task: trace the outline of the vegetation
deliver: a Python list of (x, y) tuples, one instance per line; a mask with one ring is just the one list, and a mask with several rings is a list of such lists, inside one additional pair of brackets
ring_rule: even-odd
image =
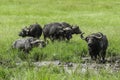
[[(107, 57), (114, 55), (120, 55), (120, 45), (119, 47), (120, 41), (119, 33), (120, 27), (120, 22), (119, 24), (120, 18), (120, 1), (118, 0), (1, 0), (0, 3), (0, 80), (53, 80), (85, 80), (119, 80), (120, 76), (119, 77), (120, 72), (113, 73), (109, 73), (103, 70), (99, 72), (101, 73), (96, 74), (91, 72), (92, 71), (88, 71), (85, 73), (78, 73), (76, 72), (71, 74), (67, 73), (60, 67), (58, 67), (50, 66), (37, 68), (31, 64), (35, 61), (52, 60), (59, 60), (65, 62), (74, 62), (78, 63), (81, 62), (81, 57), (89, 55), (88, 53), (87, 55), (87, 47), (86, 42), (80, 39), (80, 35), (74, 35), (70, 42), (60, 41), (62, 42), (56, 41), (53, 43), (50, 42), (44, 49), (35, 48), (28, 54), (27, 55), (22, 52), (16, 51), (18, 50), (13, 50), (11, 49), (11, 45), (15, 40), (19, 38), (18, 34), (21, 29), (25, 26), (29, 26), (29, 25), (37, 22), (37, 23), (41, 24), (42, 28), (45, 24), (52, 22), (67, 22), (74, 25), (76, 24), (80, 26), (80, 28), (84, 33), (85, 31), (85, 36), (91, 33), (96, 32), (101, 32), (107, 35), (109, 42), (109, 46), (107, 52)], [(22, 64), (18, 66), (15, 64), (18, 63), (21, 62)], [(43, 39), (43, 36), (40, 38)]]

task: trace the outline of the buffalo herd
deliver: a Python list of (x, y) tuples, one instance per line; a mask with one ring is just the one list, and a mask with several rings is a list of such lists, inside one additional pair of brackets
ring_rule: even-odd
[[(91, 56), (91, 59), (96, 60), (97, 58), (101, 61), (103, 62), (105, 61), (106, 51), (106, 50), (108, 46), (108, 41), (106, 35), (102, 34), (104, 33), (99, 32), (97, 33), (93, 33), (85, 37), (82, 35), (84, 34), (79, 27), (80, 26), (74, 25), (70, 25), (69, 23), (65, 22), (51, 22), (53, 23), (45, 24), (43, 28), (42, 28), (40, 24), (36, 23), (31, 25), (27, 27), (25, 27), (19, 32), (19, 36), (23, 38), (21, 38), (13, 42), (12, 47), (23, 51), (26, 53), (30, 53), (28, 52), (34, 47), (39, 47), (43, 48), (44, 47), (48, 44), (48, 40), (46, 39), (50, 39), (50, 41), (54, 42), (54, 40), (64, 41), (68, 41), (69, 42), (72, 37), (72, 35), (77, 34), (79, 34), (81, 39), (86, 41), (86, 42), (88, 46), (89, 55)], [(43, 33), (44, 40), (38, 39), (40, 38)]]
[(69, 41), (72, 37), (73, 34), (78, 34), (82, 33), (80, 29), (79, 30), (79, 26), (73, 26), (65, 22), (57, 23), (59, 22), (53, 22), (55, 23), (51, 23), (44, 25), (43, 32), (44, 39), (46, 40), (46, 38), (48, 38), (52, 41), (57, 40), (68, 40)]

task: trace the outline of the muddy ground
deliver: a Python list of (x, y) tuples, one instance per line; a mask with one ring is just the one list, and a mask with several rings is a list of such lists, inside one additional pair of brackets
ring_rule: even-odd
[(76, 63), (68, 62), (68, 63), (57, 61), (45, 61), (37, 62), (33, 62), (33, 65), (37, 67), (47, 66), (51, 65), (60, 67), (64, 68), (65, 71), (69, 73), (74, 73), (72, 72), (78, 71), (82, 73), (86, 72), (87, 71), (91, 71), (97, 73), (101, 70), (105, 70), (110, 73), (116, 72), (120, 71), (120, 57), (119, 56), (115, 56), (117, 57), (107, 58), (105, 63), (104, 64), (102, 63), (94, 62), (96, 61), (91, 61), (90, 57), (86, 57), (82, 58), (82, 62), (80, 63)]

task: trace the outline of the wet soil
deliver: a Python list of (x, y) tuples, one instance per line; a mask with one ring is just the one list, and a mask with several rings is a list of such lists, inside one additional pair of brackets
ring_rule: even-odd
[(33, 64), (37, 67), (46, 66), (50, 65), (57, 66), (64, 68), (65, 71), (69, 73), (74, 73), (72, 72), (78, 71), (82, 73), (83, 73), (89, 70), (89, 71), (93, 71), (93, 72), (97, 73), (101, 70), (105, 70), (110, 73), (115, 72), (116, 72), (120, 71), (120, 57), (116, 56), (118, 57), (107, 58), (106, 62), (104, 64), (102, 63), (98, 63), (95, 61), (93, 61), (89, 58), (91, 57), (86, 57), (82, 58), (82, 62), (81, 63), (77, 63), (67, 62), (68, 63), (57, 61), (48, 61), (34, 62)]
[[(32, 63), (35, 67), (39, 68), (45, 66), (50, 66), (50, 65), (59, 67), (63, 69), (64, 69), (65, 72), (70, 73), (76, 72), (76, 71), (81, 73), (85, 73), (87, 71), (91, 71), (97, 73), (99, 73), (100, 70), (105, 70), (109, 73), (118, 72), (120, 71), (120, 56), (113, 56), (115, 57), (111, 57), (107, 58), (105, 63), (101, 63), (91, 60), (91, 58), (89, 57), (84, 57), (82, 58), (82, 62), (78, 63), (68, 62), (62, 62), (58, 60), (56, 61), (47, 61), (33, 62)], [(15, 64), (19, 66), (21, 64), (22, 63), (17, 63)]]

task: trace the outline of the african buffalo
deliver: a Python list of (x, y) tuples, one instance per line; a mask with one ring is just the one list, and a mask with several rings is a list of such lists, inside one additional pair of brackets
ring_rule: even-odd
[(17, 40), (13, 42), (12, 47), (13, 48), (21, 50), (25, 52), (25, 53), (29, 53), (30, 50), (34, 47), (41, 47), (39, 48), (45, 47), (46, 43), (42, 40), (37, 39), (32, 37), (25, 37), (27, 38), (22, 38)]
[(79, 28), (79, 26), (75, 25), (77, 26), (73, 26), (72, 29), (72, 34), (81, 34), (82, 32)]
[(43, 29), (44, 40), (45, 39), (46, 41), (46, 38), (50, 38), (51, 41), (55, 41), (53, 40), (58, 39), (63, 38), (68, 40), (72, 37), (71, 32), (72, 30), (69, 28), (68, 27), (64, 28), (63, 27), (61, 23), (56, 22), (54, 23), (46, 24)]
[(81, 34), (82, 32), (79, 28), (79, 26), (75, 25), (70, 25), (70, 24), (65, 22), (61, 22), (62, 27), (64, 28), (68, 27), (72, 29), (72, 34)]
[(88, 46), (88, 50), (90, 55), (92, 59), (96, 60), (98, 55), (99, 60), (100, 59), (103, 63), (105, 61), (106, 51), (106, 50), (108, 46), (108, 40), (106, 36), (107, 35), (104, 35), (100, 32), (97, 33), (93, 33), (84, 38), (83, 35), (84, 33), (81, 34), (81, 38), (87, 42)]
[(50, 38), (51, 41), (55, 40), (54, 39), (54, 35), (58, 32), (56, 31), (60, 30), (60, 27), (55, 27), (58, 26), (62, 26), (58, 23), (50, 23), (52, 24), (48, 24), (44, 25), (43, 32), (44, 39), (46, 42), (46, 38)]
[(60, 39), (64, 40), (67, 39), (68, 41), (72, 38), (72, 34), (81, 34), (82, 33), (80, 29), (79, 30), (79, 26), (72, 26), (69, 24), (65, 22), (60, 22), (62, 23), (58, 22), (54, 22), (52, 23), (46, 24), (43, 29), (44, 40), (45, 38), (45, 41), (47, 37), (51, 39), (50, 40), (54, 41), (55, 39), (62, 40)]
[(36, 23), (37, 24), (33, 24), (28, 27), (29, 28), (26, 27), (23, 29), (22, 30), (19, 34), (19, 36), (26, 37), (27, 36), (31, 37), (38, 38), (42, 35), (42, 29), (40, 25)]

